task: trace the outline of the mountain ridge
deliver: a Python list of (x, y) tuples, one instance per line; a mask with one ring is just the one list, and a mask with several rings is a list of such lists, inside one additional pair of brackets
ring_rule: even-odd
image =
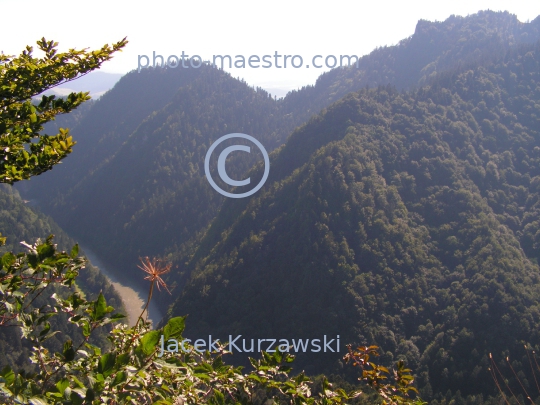
[[(292, 135), (286, 145), (271, 155), (271, 165), (284, 167), (278, 163), (283, 155), (299, 157), (305, 150), (308, 159), (284, 169), (285, 176), (275, 171), (261, 191), (248, 201), (227, 200), (193, 255), (186, 258), (187, 273), (192, 275), (171, 310), (171, 315), (189, 313), (193, 320), (188, 329), (194, 335), (233, 333), (316, 336), (327, 331), (359, 344), (375, 344), (404, 358), (422, 376), (419, 380), (424, 393), (460, 390), (462, 394), (473, 395), (489, 391), (488, 353), (520, 349), (524, 343), (538, 344), (539, 269), (536, 260), (537, 247), (526, 255), (519, 241), (527, 235), (523, 219), (536, 218), (537, 188), (531, 180), (539, 172), (538, 139), (535, 96), (539, 75), (540, 43), (513, 51), (488, 69), (480, 65), (475, 71), (464, 69), (441, 75), (438, 82), (411, 93), (400, 93), (388, 86), (348, 95)], [(328, 372), (328, 357), (298, 358), (303, 366)], [(494, 198), (506, 193), (506, 209)], [(513, 232), (509, 217), (522, 227)], [(529, 231), (538, 230), (538, 222), (534, 222)]]
[[(423, 398), (432, 398), (448, 391), (471, 395), (492, 393), (487, 353), (514, 353), (526, 343), (538, 348), (540, 324), (539, 291), (540, 203), (539, 87), (540, 19), (524, 25), (508, 13), (482, 12), (469, 17), (452, 17), (441, 23), (419, 22), (414, 35), (393, 47), (380, 48), (362, 59), (359, 69), (337, 69), (321, 76), (316, 83), (277, 101), (218, 70), (201, 70), (179, 80), (181, 73), (149, 71), (182, 82), (154, 112), (150, 102), (141, 107), (146, 112), (128, 125), (111, 120), (100, 152), (91, 152), (85, 159), (95, 159), (89, 175), (82, 163), (70, 176), (80, 171), (86, 178), (56, 190), (69, 190), (45, 203), (48, 212), (124, 272), (131, 272), (138, 256), (159, 255), (173, 263), (173, 271), (166, 280), (175, 291), (169, 316), (190, 314), (187, 336), (243, 334), (254, 338), (309, 337), (340, 334), (343, 342), (381, 345), (387, 362), (402, 357), (416, 371)], [(266, 185), (248, 200), (224, 199), (207, 184), (202, 166), (207, 147), (225, 132), (252, 132), (269, 148), (271, 169)], [(298, 365), (311, 372), (347, 372), (336, 354), (298, 357)], [(238, 156), (226, 163), (233, 178), (260, 177), (263, 165), (254, 157)], [(94, 104), (105, 110), (115, 107), (105, 97)], [(162, 307), (169, 305), (168, 297), (157, 297)], [(113, 140), (110, 150), (105, 150), (107, 139)], [(121, 91), (108, 92), (121, 100)], [(518, 357), (516, 367), (526, 363)], [(87, 142), (95, 140), (88, 131)]]
[[(120, 224), (115, 226), (115, 232), (119, 232), (125, 226), (138, 229), (139, 241), (148, 233), (150, 224), (129, 224), (132, 218), (136, 219), (143, 203), (140, 198), (135, 205), (130, 203), (131, 208), (120, 202), (123, 198), (117, 193), (113, 203), (110, 194), (119, 191), (114, 188), (107, 192), (100, 192), (99, 181), (117, 173), (121, 175), (118, 184), (124, 184), (127, 179), (132, 182), (142, 177), (130, 175), (127, 162), (110, 163), (122, 148), (138, 148), (140, 156), (144, 156), (144, 148), (128, 138), (135, 136), (137, 126), (151, 132), (155, 130), (147, 125), (163, 126), (152, 117), (153, 104), (147, 102), (136, 111), (145, 111), (136, 119), (129, 121), (129, 107), (137, 97), (130, 96), (127, 104), (121, 102), (121, 85), (139, 87), (139, 93), (146, 91), (147, 85), (138, 84), (141, 78), (147, 80), (156, 75), (162, 80), (160, 90), (152, 90), (152, 97), (157, 97), (166, 87), (157, 110), (165, 109), (169, 115), (165, 120), (172, 118), (175, 122), (170, 122), (167, 136), (173, 136), (173, 126), (182, 126), (182, 110), (190, 107), (173, 97), (174, 93), (184, 94), (191, 85), (192, 93), (210, 94), (204, 88), (203, 82), (218, 74), (204, 67), (200, 69), (188, 69), (183, 71), (171, 69), (133, 72), (122, 79), (115, 88), (96, 103), (93, 115), (88, 115), (85, 122), (73, 130), (74, 135), (86, 126), (87, 132), (79, 134), (80, 148), (88, 148), (89, 141), (95, 143), (84, 157), (68, 160), (38, 186), (34, 189), (33, 196), (40, 195), (44, 201), (40, 201), (47, 212), (54, 215), (71, 233), (87, 232), (85, 216), (92, 224), (112, 211), (124, 210)], [(527, 40), (540, 39), (538, 27), (540, 18), (528, 24), (519, 23), (516, 17), (506, 13), (481, 12), (471, 17), (451, 17), (444, 22), (430, 24), (420, 21), (414, 35), (393, 47), (380, 48), (361, 60), (361, 69), (336, 69), (321, 76), (315, 86), (291, 93), (275, 107), (266, 101), (262, 103), (255, 103), (260, 115), (274, 116), (273, 120), (266, 120), (267, 129), (258, 130), (269, 152), (279, 146), (297, 126), (302, 124), (313, 114), (351, 91), (395, 77), (395, 65), (407, 70), (417, 66), (413, 76), (403, 70), (397, 83), (399, 90), (422, 79), (421, 71), (429, 61), (445, 68), (454, 65), (456, 56), (473, 55), (479, 45), (492, 44), (490, 49), (495, 49), (494, 55), (498, 55), (518, 41), (515, 37), (527, 34)], [(107, 134), (96, 144), (96, 140), (91, 140), (91, 134), (97, 130), (92, 122), (97, 120), (102, 110), (114, 115), (122, 104), (126, 104), (122, 113), (120, 129), (114, 130), (115, 121), (111, 121)], [(205, 181), (200, 158), (189, 163), (197, 175), (196, 185), (191, 186), (186, 190), (175, 190), (173, 195), (185, 195), (201, 188)], [(170, 199), (172, 195), (166, 180), (152, 179), (143, 174), (145, 181), (156, 181), (159, 187), (147, 193), (157, 199)], [(205, 191), (204, 198), (213, 199), (203, 211), (205, 218), (213, 218), (223, 200), (222, 196), (209, 196)], [(221, 129), (223, 133), (231, 131), (234, 126), (234, 117), (221, 112), (222, 116), (213, 115), (212, 122), (228, 123), (228, 127)], [(188, 236), (174, 237), (174, 244), (160, 251), (173, 252), (190, 244)], [(125, 266), (125, 259), (115, 260), (116, 250), (109, 248), (104, 244), (99, 254), (105, 254), (108, 261), (114, 261), (115, 266)], [(131, 250), (132, 242), (121, 238), (124, 248), (130, 258), (128, 267), (132, 267), (141, 250)], [(197, 132), (207, 134), (205, 122), (192, 123), (185, 136), (192, 136), (197, 140)], [(420, 52), (431, 35), (439, 38), (431, 44), (432, 54), (421, 58), (411, 57)], [(78, 213), (68, 220), (62, 219), (66, 210), (72, 211), (81, 205), (77, 201), (88, 201), (85, 214)], [(254, 161), (240, 157), (235, 162), (245, 171)], [(95, 233), (91, 235), (81, 235), (91, 243), (100, 243), (101, 238)], [(182, 174), (177, 167), (168, 165), (167, 171), (174, 177)], [(208, 223), (203, 220), (197, 229), (191, 229), (188, 233), (201, 233)], [(253, 88), (252, 95), (244, 94), (245, 103), (263, 90)], [(191, 204), (188, 199), (183, 205), (188, 204), (193, 212), (201, 208), (199, 203)], [(209, 100), (194, 97), (191, 103), (203, 105)], [(96, 217), (90, 214), (98, 206), (104, 207), (102, 213)], [(174, 206), (159, 208), (173, 217)], [(465, 34), (473, 31), (480, 38), (479, 42)], [(440, 58), (442, 54), (448, 54), (443, 61), (433, 62), (434, 58)], [(223, 80), (233, 80), (230, 75), (221, 73)], [(157, 247), (151, 250), (152, 255), (160, 253)], [(31, 199), (33, 186), (26, 190)], [(501, 38), (505, 38), (508, 42), (501, 47)], [(174, 227), (185, 228), (181, 223), (174, 223)], [(184, 218), (190, 224), (191, 214)], [(108, 170), (111, 164), (117, 168), (112, 171)], [(158, 153), (165, 155), (170, 152), (164, 150)], [(207, 105), (208, 111), (215, 107)], [(430, 74), (438, 70), (433, 67)], [(238, 126), (234, 131), (242, 132)], [(99, 201), (110, 201), (106, 205)], [(462, 34), (465, 41), (460, 42)], [(48, 193), (43, 197), (45, 188)]]

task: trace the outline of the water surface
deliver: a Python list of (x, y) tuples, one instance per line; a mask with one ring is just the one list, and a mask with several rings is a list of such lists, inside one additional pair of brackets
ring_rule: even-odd
[[(148, 290), (143, 291), (139, 285), (133, 282), (128, 275), (124, 277), (110, 270), (94, 252), (86, 246), (80, 245), (85, 255), (95, 267), (99, 268), (100, 272), (109, 280), (121, 297), (127, 312), (129, 326), (134, 326), (142, 311), (146, 302), (148, 295)], [(155, 325), (160, 321), (163, 315), (155, 303), (150, 301), (148, 318)], [(146, 274), (140, 269), (141, 280)]]

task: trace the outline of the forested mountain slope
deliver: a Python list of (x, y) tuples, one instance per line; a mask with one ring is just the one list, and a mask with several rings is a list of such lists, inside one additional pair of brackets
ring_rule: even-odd
[[(539, 221), (540, 147), (540, 44), (517, 46), (493, 64), (463, 67), (438, 76), (430, 85), (411, 92), (399, 92), (389, 86), (352, 93), (294, 132), (285, 145), (271, 155), (272, 172), (264, 188), (248, 200), (227, 199), (194, 254), (177, 259), (192, 276), (172, 309), (172, 315), (190, 313), (189, 333), (193, 336), (217, 335), (223, 339), (240, 333), (247, 338), (300, 338), (341, 335), (341, 341), (380, 345), (385, 351), (406, 357), (409, 365), (419, 373), (424, 396), (460, 390), (462, 394), (493, 393), (494, 386), (488, 371), (488, 354), (522, 356), (524, 343), (540, 345)], [(300, 355), (299, 361), (313, 372), (331, 369), (329, 354)], [(258, 166), (249, 175), (257, 176)]]
[[(177, 71), (164, 69), (151, 69), (132, 73), (125, 76), (109, 91), (98, 100), (83, 104), (80, 108), (65, 116), (60, 116), (45, 126), (45, 133), (53, 133), (59, 125), (70, 128), (80, 152), (69, 156), (54, 170), (43, 174), (37, 179), (22, 183), (16, 187), (23, 189), (27, 198), (39, 198), (45, 209), (49, 205), (66, 198), (65, 193), (74, 187), (111, 159), (128, 137), (146, 117), (168, 104), (178, 89), (202, 73), (194, 69), (186, 70), (179, 75)], [(206, 70), (204, 65), (200, 70)], [(90, 111), (86, 111), (90, 105)]]
[[(424, 83), (436, 74), (457, 64), (470, 63), (486, 64), (515, 45), (540, 40), (539, 19), (527, 24), (520, 23), (514, 15), (487, 11), (466, 17), (451, 17), (444, 22), (434, 23), (420, 21), (414, 35), (395, 46), (377, 49), (360, 61), (359, 68), (336, 69), (320, 77), (315, 86), (308, 86), (276, 102), (264, 90), (251, 88), (223, 72), (204, 66), (199, 69), (148, 69), (126, 75), (112, 90), (97, 101), (72, 132), (78, 143), (74, 153), (55, 170), (40, 177), (40, 182), (29, 183), (25, 193), (28, 198), (38, 198), (45, 211), (53, 215), (58, 222), (72, 233), (85, 239), (101, 255), (117, 267), (127, 271), (132, 268), (140, 255), (166, 254), (181, 255), (195, 245), (223, 202), (223, 197), (210, 188), (204, 176), (203, 163), (205, 153), (211, 143), (220, 136), (232, 132), (244, 132), (255, 136), (270, 151), (284, 143), (294, 128), (346, 94), (368, 86), (392, 83), (400, 90)], [(239, 154), (234, 163), (229, 165), (233, 178), (243, 178), (243, 172), (256, 161), (253, 155)], [(280, 165), (273, 165), (271, 172), (282, 170)]]
[[(219, 208), (223, 198), (207, 185), (203, 167), (204, 157), (212, 141), (231, 130), (251, 134), (256, 133), (263, 144), (277, 146), (276, 129), (284, 126), (275, 100), (263, 91), (255, 91), (244, 83), (235, 80), (223, 71), (209, 69), (202, 78), (181, 89), (167, 106), (147, 118), (127, 140), (112, 161), (69, 195), (69, 205), (61, 206), (63, 213), (61, 221), (76, 231), (83, 239), (92, 241), (93, 248), (107, 255), (107, 260), (125, 264), (141, 255), (161, 254), (166, 247), (185, 241), (207, 226)], [(247, 159), (241, 160), (230, 168), (231, 176), (241, 176), (257, 160), (250, 154)], [(109, 235), (105, 239), (96, 235)], [(81, 217), (81, 211), (89, 214)]]
[[(75, 243), (52, 219), (25, 204), (16, 191), (10, 185), (0, 185), (0, 230), (3, 236), (7, 237), (6, 245), (0, 248), (0, 256), (9, 251), (14, 252), (22, 252), (25, 248), (19, 242), (33, 244), (39, 237), (43, 240), (51, 234), (55, 235), (54, 242), (58, 245), (59, 249), (70, 250)], [(106, 297), (108, 302), (121, 313), (125, 313), (121, 299), (112, 286), (100, 272), (89, 263), (80, 274), (77, 284), (88, 299), (95, 299), (101, 290)], [(19, 328), (3, 327), (0, 331), (0, 369), (7, 364), (29, 367), (30, 352), (21, 338)], [(62, 317), (52, 317), (51, 321), (54, 326), (64, 334), (75, 337), (74, 333), (75, 329)], [(49, 347), (60, 350), (65, 337), (53, 336), (48, 342)], [(48, 292), (34, 302), (35, 306), (44, 305), (45, 301), (56, 291), (52, 287), (48, 287)], [(105, 335), (98, 330), (93, 339), (93, 343), (106, 344)], [(63, 290), (57, 289), (59, 295)]]
[[(524, 25), (508, 13), (483, 12), (467, 17), (452, 17), (442, 23), (419, 22), (415, 34), (396, 46), (378, 49), (361, 60), (359, 68), (337, 69), (322, 76), (315, 84), (276, 100), (217, 69), (147, 70), (128, 74), (86, 114), (72, 133), (80, 142), (54, 179), (54, 170), (39, 187), (30, 186), (27, 195), (37, 198), (62, 226), (91, 245), (97, 253), (123, 271), (133, 271), (139, 255), (164, 255), (174, 262), (174, 269), (167, 281), (174, 287), (172, 315), (190, 314), (187, 332), (192, 336), (241, 334), (247, 338), (311, 338), (340, 334), (342, 342), (378, 344), (391, 356), (403, 356), (418, 374), (424, 396), (460, 390), (462, 394), (492, 393), (493, 384), (487, 372), (489, 353), (518, 355), (525, 342), (538, 346), (540, 322), (538, 264), (540, 241), (540, 140), (539, 19)], [(272, 151), (270, 176), (263, 189), (248, 199), (224, 199), (209, 186), (202, 167), (207, 149), (219, 136), (238, 131), (253, 135)], [(240, 154), (227, 164), (232, 178), (261, 178), (262, 168), (255, 155)], [(299, 364), (310, 372), (341, 371), (337, 354), (300, 357)]]
[(529, 23), (521, 23), (515, 15), (505, 12), (480, 11), (476, 14), (465, 17), (453, 16), (441, 22), (419, 21), (413, 35), (401, 41), (398, 45), (381, 47), (360, 59), (358, 68), (336, 69), (321, 75), (314, 86), (307, 86), (298, 91), (291, 92), (283, 101), (284, 108), (302, 123), (312, 115), (351, 92), (367, 86), (374, 87), (381, 85), (393, 84), (399, 89), (410, 89), (427, 83), (438, 74), (459, 65), (474, 64), (480, 61), (484, 63), (502, 56), (512, 47), (521, 43), (534, 43), (540, 39), (540, 17)]

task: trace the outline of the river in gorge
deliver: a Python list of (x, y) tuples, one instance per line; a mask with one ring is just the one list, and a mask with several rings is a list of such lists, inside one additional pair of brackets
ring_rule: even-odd
[[(121, 297), (127, 312), (128, 322), (131, 327), (135, 324), (143, 309), (148, 295), (148, 290), (144, 290), (136, 283), (134, 283), (132, 278), (128, 275), (123, 276), (112, 271), (87, 245), (80, 245), (85, 256), (89, 259), (93, 266), (99, 268), (102, 274), (106, 276)], [(155, 325), (162, 319), (163, 315), (155, 303), (151, 301), (149, 307), (148, 319)], [(140, 275), (142, 278), (144, 274), (141, 269)]]

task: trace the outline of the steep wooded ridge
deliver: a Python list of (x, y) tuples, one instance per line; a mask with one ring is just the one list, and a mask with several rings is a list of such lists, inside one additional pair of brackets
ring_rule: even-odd
[[(1, 184), (0, 191), (0, 226), (3, 236), (7, 237), (7, 242), (0, 250), (0, 256), (7, 252), (20, 252), (25, 249), (19, 242), (33, 244), (39, 237), (43, 240), (51, 234), (55, 235), (54, 241), (60, 249), (69, 251), (75, 243), (54, 221), (37, 210), (28, 206), (11, 186)], [(31, 370), (29, 359), (30, 352), (27, 341), (21, 339), (18, 328), (4, 327), (0, 329), (0, 369), (7, 364), (16, 365)], [(121, 298), (103, 275), (89, 263), (81, 273), (76, 283), (88, 299), (95, 299), (101, 290), (106, 297), (108, 302), (120, 311), (125, 313)], [(79, 338), (75, 333), (78, 332), (67, 320), (65, 316), (51, 318), (52, 326), (66, 335)], [(46, 301), (55, 291), (61, 295), (63, 290), (59, 288), (47, 287), (47, 291), (33, 303), (35, 307), (45, 305)], [(53, 336), (48, 342), (48, 347), (55, 350), (61, 350), (65, 336)], [(98, 330), (92, 341), (105, 347), (107, 346), (106, 333)]]
[[(525, 25), (508, 13), (483, 12), (467, 17), (452, 17), (441, 23), (419, 22), (415, 34), (396, 46), (377, 49), (360, 61), (360, 68), (337, 69), (321, 76), (315, 86), (306, 87), (278, 101), (217, 69), (145, 70), (128, 74), (92, 107), (72, 133), (80, 143), (63, 165), (26, 190), (71, 233), (83, 238), (99, 254), (124, 272), (134, 272), (138, 255), (167, 255), (176, 265), (168, 283), (178, 286), (170, 315), (190, 314), (186, 333), (193, 337), (241, 335), (247, 338), (312, 338), (341, 335), (341, 341), (381, 345), (388, 357), (403, 356), (418, 374), (423, 396), (460, 390), (462, 394), (493, 393), (493, 384), (487, 371), (488, 353), (522, 355), (524, 342), (540, 345), (540, 295), (538, 259), (540, 255), (540, 119), (540, 17)], [(243, 200), (224, 199), (209, 186), (202, 167), (207, 149), (219, 136), (238, 131), (255, 136), (272, 153), (270, 176), (262, 190)], [(298, 364), (313, 373), (340, 371), (339, 354), (300, 355)], [(261, 178), (261, 164), (241, 153), (226, 165), (231, 178)], [(38, 187), (56, 191), (43, 194)]]
[[(493, 66), (460, 69), (443, 74), (429, 86), (403, 94), (387, 86), (351, 94), (293, 133), (286, 145), (271, 156), (272, 173), (264, 188), (250, 200), (227, 200), (187, 267), (192, 274), (171, 314), (190, 313), (192, 336), (228, 336), (301, 338), (340, 334), (342, 341), (381, 345), (384, 349), (407, 358), (409, 365), (419, 372), (424, 394), (461, 390), (462, 394), (488, 393), (493, 384), (487, 371), (489, 353), (521, 355), (524, 342), (539, 345), (540, 318), (539, 249), (540, 119), (540, 43), (515, 48)], [(328, 358), (316, 353), (302, 363), (324, 368), (328, 366)]]
[[(199, 241), (193, 236), (202, 234), (225, 199), (211, 189), (204, 175), (203, 164), (205, 151), (218, 137), (231, 132), (242, 132), (253, 135), (270, 151), (282, 144), (294, 129), (323, 108), (338, 100), (348, 93), (369, 86), (392, 83), (399, 90), (423, 83), (431, 75), (465, 61), (485, 63), (518, 43), (540, 40), (540, 17), (525, 25), (508, 13), (481, 12), (468, 17), (452, 17), (441, 23), (419, 22), (415, 34), (398, 45), (377, 49), (362, 59), (358, 68), (337, 69), (321, 76), (315, 85), (306, 87), (276, 102), (264, 90), (252, 88), (221, 71), (205, 66), (198, 69), (148, 69), (128, 74), (110, 91), (97, 101), (72, 132), (79, 143), (75, 152), (53, 171), (40, 176), (40, 181), (26, 182), (25, 196), (39, 200), (42, 207), (72, 234), (81, 237), (116, 268), (131, 273), (140, 255), (181, 254)], [(243, 172), (255, 162), (253, 154), (238, 153), (233, 164), (228, 165), (232, 178), (243, 178)], [(104, 232), (111, 237), (103, 238)]]
[(522, 43), (533, 43), (540, 39), (540, 17), (527, 24), (519, 22), (515, 16), (508, 13), (497, 13), (489, 11), (484, 11), (467, 17), (452, 16), (443, 22), (419, 21), (412, 36), (401, 41), (398, 45), (381, 47), (361, 59), (358, 68), (350, 69), (335, 69), (320, 76), (315, 86), (307, 86), (298, 91), (291, 92), (283, 101), (284, 109), (289, 111), (298, 120), (297, 125), (305, 121), (325, 107), (340, 99), (351, 91), (356, 91), (366, 86), (375, 87), (379, 85), (393, 84), (399, 89), (409, 89), (425, 84), (437, 74), (461, 64), (486, 62), (502, 55), (513, 46)]

